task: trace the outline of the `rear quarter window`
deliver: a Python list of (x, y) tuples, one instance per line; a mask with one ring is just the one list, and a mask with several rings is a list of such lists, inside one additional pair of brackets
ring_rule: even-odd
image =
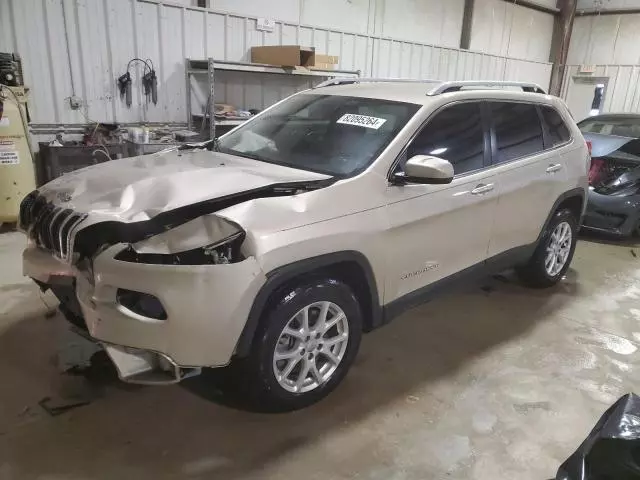
[(551, 146), (556, 146), (568, 142), (571, 137), (569, 129), (560, 115), (553, 107), (541, 106), (541, 110), (545, 123), (546, 123), (549, 139)]

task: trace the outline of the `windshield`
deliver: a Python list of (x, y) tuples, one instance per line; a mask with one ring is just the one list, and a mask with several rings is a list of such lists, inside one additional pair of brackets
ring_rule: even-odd
[(596, 117), (586, 119), (577, 124), (582, 133), (595, 133), (618, 136), (640, 138), (640, 117), (636, 118), (622, 117)]
[(420, 105), (376, 99), (331, 95), (300, 94), (292, 97), (262, 115), (222, 137), (218, 144), (219, 151), (281, 165), (343, 177), (358, 173), (370, 165), (417, 111)]

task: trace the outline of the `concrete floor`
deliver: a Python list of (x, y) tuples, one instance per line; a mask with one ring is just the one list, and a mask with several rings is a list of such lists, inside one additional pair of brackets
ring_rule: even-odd
[(0, 234), (0, 377), (3, 381), (0, 396), (0, 479), (268, 479), (348, 479), (394, 480), (423, 479), (545, 479), (553, 477), (559, 464), (577, 447), (608, 405), (637, 386), (640, 336), (640, 259), (632, 254), (633, 247), (580, 241), (572, 269), (559, 287), (545, 291), (528, 290), (513, 282), (495, 279), (440, 299), (412, 311), (380, 330), (365, 336), (358, 359), (346, 381), (328, 399), (307, 410), (285, 415), (263, 415), (231, 409), (207, 400), (179, 386), (127, 388), (111, 385), (95, 387), (102, 395), (92, 403), (53, 418), (37, 405), (38, 401), (85, 380), (58, 374), (55, 364), (55, 337), (64, 324), (58, 316), (44, 316), (56, 303), (20, 275), (21, 235)]

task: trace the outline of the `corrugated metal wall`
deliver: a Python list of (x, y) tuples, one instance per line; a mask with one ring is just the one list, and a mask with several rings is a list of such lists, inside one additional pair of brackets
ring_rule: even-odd
[[(186, 122), (186, 113), (184, 57), (248, 61), (250, 46), (276, 44), (298, 44), (315, 46), (317, 51), (340, 56), (340, 69), (361, 70), (363, 75), (444, 79), (502, 79), (535, 81), (547, 88), (551, 70), (550, 63), (511, 59), (498, 56), (323, 28), (279, 22), (272, 34), (255, 30), (255, 18), (149, 0), (0, 0), (0, 51), (16, 51), (23, 57), (26, 81), (32, 92), (32, 120), (34, 124), (83, 124), (89, 119), (104, 122)], [(143, 71), (138, 65), (134, 70), (134, 94), (132, 107), (128, 109), (118, 95), (116, 78), (126, 71), (127, 62), (133, 57), (152, 58), (159, 77), (159, 101), (157, 106), (145, 103), (138, 78)], [(260, 98), (269, 103), (291, 92), (274, 82), (243, 81), (238, 88), (261, 88)], [(85, 101), (87, 107), (75, 112), (69, 108), (68, 98), (75, 94)], [(232, 93), (234, 99), (247, 98), (247, 92)]]
[(604, 78), (608, 79), (608, 83), (605, 91), (602, 112), (631, 113), (640, 113), (640, 65), (597, 65), (594, 73), (587, 75), (578, 74), (580, 65), (567, 65), (561, 94), (561, 98), (568, 99), (573, 83), (571, 78), (576, 77), (587, 78), (591, 77)]
[[(509, 56), (539, 61), (548, 61), (550, 52), (553, 32), (554, 17), (550, 14), (519, 5), (512, 1), (508, 2), (501, 0), (475, 0), (474, 11), (472, 25), (471, 48), (480, 51), (503, 56)], [(546, 5), (555, 7), (555, 0), (552, 0), (553, 5)]]

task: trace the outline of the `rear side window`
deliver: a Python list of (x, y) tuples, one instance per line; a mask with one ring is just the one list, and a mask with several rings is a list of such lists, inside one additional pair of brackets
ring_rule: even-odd
[(419, 133), (409, 146), (407, 153), (407, 158), (417, 155), (432, 155), (448, 160), (453, 166), (455, 175), (481, 169), (484, 165), (484, 136), (481, 117), (480, 103), (476, 102), (458, 104), (448, 107), (437, 114)]
[(541, 106), (542, 115), (547, 126), (550, 141), (552, 146), (556, 146), (564, 143), (570, 140), (570, 132), (559, 113), (552, 107)]
[(542, 127), (535, 105), (523, 103), (497, 102), (491, 102), (490, 106), (496, 139), (497, 157), (493, 159), (493, 163), (501, 163), (528, 156), (544, 151)]

